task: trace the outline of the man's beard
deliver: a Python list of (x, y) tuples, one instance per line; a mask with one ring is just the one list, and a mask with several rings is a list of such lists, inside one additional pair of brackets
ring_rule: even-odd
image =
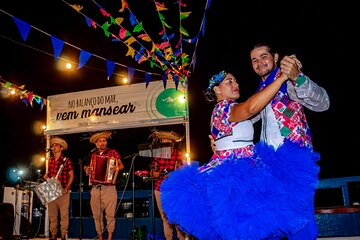
[(267, 69), (267, 70), (260, 73), (261, 78), (265, 78), (269, 76), (271, 72), (271, 70)]

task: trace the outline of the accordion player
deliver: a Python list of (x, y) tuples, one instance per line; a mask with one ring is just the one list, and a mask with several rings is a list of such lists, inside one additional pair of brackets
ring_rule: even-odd
[(116, 181), (118, 175), (118, 172), (124, 168), (124, 166), (121, 161), (121, 160), (114, 157), (109, 156), (105, 156), (94, 154), (93, 154), (90, 161), (89, 170), (89, 179), (90, 185), (95, 185), (99, 184), (108, 185), (113, 185), (117, 182)]

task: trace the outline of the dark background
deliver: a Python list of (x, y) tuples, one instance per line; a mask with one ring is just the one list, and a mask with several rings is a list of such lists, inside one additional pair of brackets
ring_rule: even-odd
[[(240, 84), (241, 100), (245, 99), (257, 89), (258, 78), (252, 71), (249, 56), (250, 47), (259, 42), (270, 42), (281, 54), (296, 54), (303, 64), (303, 72), (328, 91), (331, 102), (330, 108), (327, 112), (315, 113), (305, 110), (312, 131), (314, 148), (321, 153), (320, 170), (320, 178), (329, 178), (359, 175), (357, 143), (358, 129), (357, 111), (359, 102), (358, 97), (359, 42), (356, 36), (359, 28), (357, 18), (352, 9), (356, 8), (346, 1), (332, 3), (328, 2), (300, 1), (228, 1), (212, 0), (209, 10), (204, 14), (205, 2), (198, 0), (192, 2), (184, 0), (193, 12), (190, 21), (182, 23), (192, 37), (199, 31), (201, 20), (205, 14), (206, 18), (204, 36), (200, 36), (196, 51), (196, 63), (189, 79), (190, 136), (192, 159), (205, 163), (211, 156), (208, 137), (210, 116), (212, 107), (205, 103), (202, 92), (207, 86), (209, 78), (216, 72), (225, 69), (236, 76)], [(68, 6), (65, 2), (58, 0), (47, 1), (43, 0), (31, 1), (11, 0), (0, 2), (0, 75), (3, 79), (19, 86), (25, 84), (25, 88), (44, 98), (51, 95), (119, 85), (114, 77), (127, 75), (123, 68), (117, 67), (112, 77), (108, 81), (104, 61), (95, 57), (91, 58), (86, 66), (70, 74), (59, 70), (52, 54), (51, 42), (47, 33), (87, 51), (133, 68), (161, 74), (160, 70), (150, 68), (146, 62), (138, 64), (129, 57), (125, 57), (126, 50), (121, 44), (112, 42), (101, 30), (87, 27), (83, 16)], [(5, 179), (7, 168), (12, 167), (23, 166), (31, 170), (35, 168), (33, 154), (44, 153), (46, 141), (43, 134), (34, 132), (34, 122), (46, 122), (46, 106), (43, 110), (35, 103), (33, 107), (27, 106), (18, 98), (5, 96), (5, 90), (1, 89), (0, 110), (1, 155), (0, 159), (3, 185), (11, 184)], [(115, 130), (108, 146), (116, 148), (123, 157), (136, 152), (138, 144), (149, 142), (150, 128)], [(63, 135), (69, 144), (69, 149), (66, 153), (73, 161), (78, 176), (78, 163), (86, 158), (88, 153), (94, 146), (88, 142), (89, 133)], [(156, 19), (148, 7), (149, 1), (128, 1), (136, 16), (143, 19), (145, 29), (156, 36)], [(27, 41), (23, 41), (9, 13), (42, 31), (31, 29)], [(65, 45), (63, 52), (77, 60), (78, 50)], [(184, 126), (161, 126), (159, 129), (174, 130), (185, 135)], [(86, 8), (92, 1), (71, 1), (84, 6), (84, 11), (91, 16), (92, 10)], [(120, 1), (104, 1), (109, 12), (115, 15), (118, 8), (111, 8), (111, 4)], [(147, 160), (140, 158), (135, 161), (138, 168), (147, 168)], [(144, 82), (143, 72), (135, 71), (134, 82)], [(38, 178), (34, 173), (27, 177), (32, 180)], [(129, 166), (131, 157), (123, 161)], [(185, 49), (190, 55), (195, 49)], [(180, 145), (185, 148), (185, 140)], [(179, 18), (174, 12), (174, 19)]]

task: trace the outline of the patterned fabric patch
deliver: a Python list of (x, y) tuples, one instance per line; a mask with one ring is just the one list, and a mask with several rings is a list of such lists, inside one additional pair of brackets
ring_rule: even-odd
[(286, 137), (291, 133), (291, 129), (290, 129), (285, 126), (283, 126), (280, 130), (282, 136)]
[[(279, 127), (281, 135), (288, 139), (294, 142), (298, 142), (302, 146), (312, 147), (312, 141), (310, 131), (304, 111), (303, 106), (289, 98), (287, 91), (287, 85), (283, 84), (279, 91), (274, 98), (271, 103), (272, 109)], [(277, 78), (281, 75), (278, 67), (268, 77), (264, 83), (261, 79), (259, 89), (260, 90), (267, 86)], [(301, 85), (306, 81), (306, 77), (304, 75), (300, 75), (296, 82), (297, 86)]]
[(283, 113), (287, 118), (291, 118), (294, 114), (294, 110), (287, 108), (283, 111)]

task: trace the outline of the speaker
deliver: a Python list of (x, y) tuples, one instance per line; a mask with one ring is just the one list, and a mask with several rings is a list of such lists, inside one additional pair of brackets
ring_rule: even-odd
[(10, 203), (0, 203), (0, 239), (2, 238), (6, 239), (10, 239), (12, 236), (14, 225), (14, 206)]

